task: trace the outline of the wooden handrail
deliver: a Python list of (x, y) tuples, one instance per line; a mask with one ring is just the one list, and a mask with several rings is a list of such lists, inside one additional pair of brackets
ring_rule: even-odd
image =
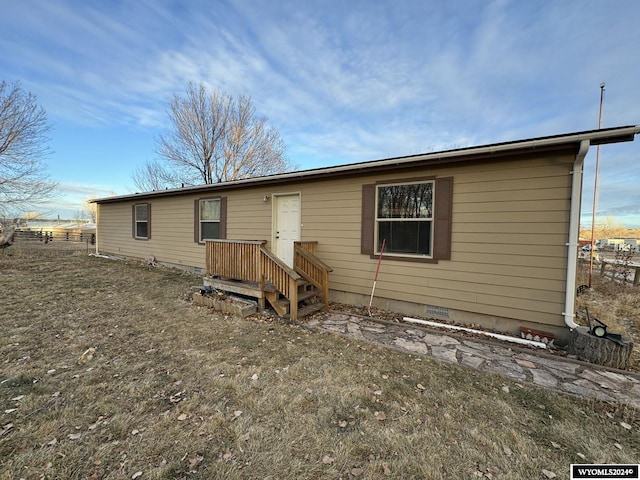
[(318, 242), (316, 241), (294, 241), (294, 246), (298, 246), (304, 249), (312, 254), (312, 255), (316, 255), (316, 249)]
[(296, 245), (294, 249), (295, 254), (303, 257), (309, 261), (320, 269), (326, 270), (328, 272), (333, 272), (332, 268), (330, 267), (317, 257), (316, 257), (314, 253), (303, 247)]
[(262, 277), (260, 258), (260, 249), (267, 242), (265, 241), (207, 240), (206, 243), (206, 274), (239, 280), (244, 280), (254, 282), (259, 282)]
[(289, 300), (289, 315), (292, 320), (297, 320), (298, 314), (298, 280), (302, 279), (294, 270), (289, 267), (279, 258), (266, 249), (264, 246), (260, 247), (261, 253), (260, 260), (265, 279), (274, 285), (277, 290)]
[(206, 242), (222, 243), (231, 244), (236, 244), (257, 245), (262, 245), (266, 244), (266, 240), (241, 240), (221, 239), (218, 239), (214, 240), (206, 240)]
[(220, 240), (207, 240), (206, 245), (206, 271), (208, 275), (259, 283), (260, 290), (264, 292), (265, 282), (269, 282), (281, 294), (289, 300), (289, 312), (292, 319), (297, 320), (298, 310), (298, 284), (303, 278), (320, 290), (324, 303), (328, 304), (329, 288), (328, 274), (333, 270), (314, 255), (316, 242), (294, 242), (294, 268), (290, 267), (265, 247), (266, 241)]
[(296, 271), (300, 273), (303, 277), (315, 286), (320, 289), (324, 303), (328, 305), (329, 295), (329, 283), (328, 274), (333, 270), (327, 265), (301, 245), (294, 244), (294, 266)]
[(292, 289), (291, 284), (291, 280), (296, 285), (301, 276), (288, 266), (279, 258), (263, 246), (260, 247), (261, 256), (260, 260), (262, 268), (261, 269), (264, 275), (265, 279), (273, 284), (277, 290), (281, 292), (287, 299), (292, 300), (293, 290), (297, 293), (297, 287)]

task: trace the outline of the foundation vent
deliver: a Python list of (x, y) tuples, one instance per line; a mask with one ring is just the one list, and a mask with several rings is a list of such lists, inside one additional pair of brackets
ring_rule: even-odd
[(449, 310), (447, 307), (443, 307), (428, 305), (426, 307), (425, 313), (427, 317), (431, 317), (447, 319), (449, 318)]

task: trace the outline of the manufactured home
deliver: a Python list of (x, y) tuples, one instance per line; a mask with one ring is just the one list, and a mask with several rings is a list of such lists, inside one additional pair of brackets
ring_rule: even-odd
[[(211, 184), (97, 199), (97, 253), (140, 259), (155, 258), (159, 263), (197, 270), (210, 276), (257, 283), (266, 292), (256, 298), (281, 297), (288, 282), (305, 277), (324, 291), (331, 301), (359, 305), (368, 304), (377, 266), (382, 254), (373, 305), (397, 312), (513, 332), (524, 326), (553, 333), (560, 342), (575, 325), (576, 266), (584, 157), (591, 146), (633, 140), (640, 127), (632, 126), (573, 133), (330, 167)], [(275, 277), (283, 272), (288, 277), (274, 290)], [(324, 283), (308, 273), (315, 268), (325, 277)], [(293, 304), (289, 313), (296, 317), (298, 312)]]

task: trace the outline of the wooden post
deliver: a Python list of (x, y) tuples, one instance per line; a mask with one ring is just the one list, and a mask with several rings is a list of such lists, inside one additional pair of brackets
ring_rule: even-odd
[(325, 270), (324, 269), (322, 276), (322, 285), (323, 297), (323, 301), (325, 305), (325, 309), (328, 309), (329, 301), (329, 273)]
[(298, 320), (298, 285), (296, 280), (290, 277), (289, 280), (290, 298), (289, 296), (290, 306), (290, 316), (291, 320), (296, 321)]
[(636, 286), (640, 284), (640, 266), (635, 266), (635, 272), (634, 276), (633, 285)]
[(260, 276), (260, 293), (262, 295), (258, 298), (258, 302), (259, 306), (261, 312), (265, 310), (266, 306), (265, 305), (265, 277), (263, 273), (261, 273)]

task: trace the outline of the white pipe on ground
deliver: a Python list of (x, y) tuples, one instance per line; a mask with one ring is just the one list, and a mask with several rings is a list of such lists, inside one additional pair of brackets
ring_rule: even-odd
[(483, 335), (509, 342), (534, 346), (545, 349), (548, 348), (546, 344), (542, 342), (515, 337), (491, 332), (487, 332), (464, 327), (446, 324), (425, 320), (408, 317), (404, 317), (403, 320), (407, 322), (441, 328), (445, 328), (477, 334)]
[(90, 253), (89, 256), (98, 258), (109, 259), (116, 259), (113, 257), (111, 257), (107, 255), (103, 255), (98, 253)]

